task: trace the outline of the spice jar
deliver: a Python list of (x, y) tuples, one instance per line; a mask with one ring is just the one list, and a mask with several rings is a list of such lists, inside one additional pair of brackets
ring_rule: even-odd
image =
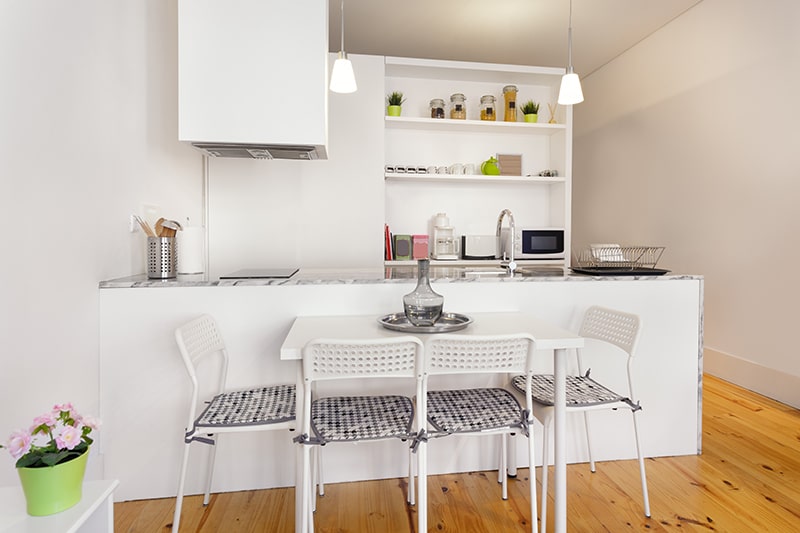
[(451, 102), (450, 117), (452, 119), (466, 119), (466, 111), (465, 98), (462, 93), (453, 93), (450, 98)]
[(496, 100), (495, 96), (491, 95), (483, 95), (480, 100), (481, 104), (480, 111), (480, 120), (496, 121), (496, 111), (495, 104)]
[(443, 99), (432, 99), (430, 102), (430, 106), (431, 118), (438, 119), (445, 119), (445, 111), (444, 109), (445, 105)]
[(517, 88), (515, 85), (508, 85), (503, 88), (503, 92), (505, 103), (505, 109), (504, 120), (507, 121), (515, 122), (517, 118), (516, 106)]

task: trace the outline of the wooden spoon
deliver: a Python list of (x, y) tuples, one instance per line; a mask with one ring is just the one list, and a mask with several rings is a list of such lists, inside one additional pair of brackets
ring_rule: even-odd
[(164, 227), (163, 225), (166, 220), (162, 217), (156, 221), (155, 226), (155, 232), (156, 236), (161, 237), (165, 237), (164, 231)]

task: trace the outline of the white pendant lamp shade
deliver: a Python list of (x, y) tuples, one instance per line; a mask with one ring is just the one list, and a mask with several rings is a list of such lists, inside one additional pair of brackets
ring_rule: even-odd
[(357, 91), (357, 86), (351, 61), (347, 58), (345, 53), (341, 51), (334, 64), (329, 87), (331, 91), (339, 93), (352, 93)]
[(352, 93), (357, 91), (357, 86), (351, 61), (347, 57), (344, 47), (344, 0), (341, 0), (341, 48), (332, 70), (329, 88), (332, 92), (341, 93)]
[(573, 72), (569, 72), (562, 77), (558, 100), (558, 104), (563, 105), (571, 105), (580, 103), (584, 101), (584, 98), (578, 74)]
[(568, 34), (568, 66), (566, 70), (566, 74), (562, 77), (558, 99), (558, 104), (563, 105), (572, 105), (580, 103), (584, 101), (580, 80), (578, 74), (574, 73), (572, 63), (572, 0), (570, 0), (570, 4)]

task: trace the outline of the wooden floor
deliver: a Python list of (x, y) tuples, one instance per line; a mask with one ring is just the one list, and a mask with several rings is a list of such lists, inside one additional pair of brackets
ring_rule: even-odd
[[(597, 473), (591, 474), (586, 464), (568, 466), (568, 527), (570, 532), (674, 531), (787, 533), (800, 531), (800, 411), (791, 408), (707, 375), (704, 382), (703, 455), (646, 460), (652, 515), (649, 520), (642, 515), (637, 463), (632, 461), (598, 463)], [(509, 480), (509, 500), (501, 501), (495, 472), (434, 476), (429, 479), (429, 530), (436, 532), (530, 532), (527, 469), (523, 469), (516, 480)], [(317, 532), (355, 532), (400, 533), (416, 531), (416, 508), (405, 505), (406, 480), (388, 480), (327, 485), (326, 494), (319, 502), (315, 520)], [(293, 532), (294, 489), (275, 489), (213, 495), (209, 507), (202, 507), (202, 496), (185, 499), (181, 528), (182, 532)], [(115, 503), (115, 532), (170, 532), (174, 502), (173, 498)], [(547, 524), (552, 531), (552, 499)]]

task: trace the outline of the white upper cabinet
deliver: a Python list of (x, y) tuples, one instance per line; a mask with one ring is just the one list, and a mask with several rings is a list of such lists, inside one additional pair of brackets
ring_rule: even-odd
[(327, 157), (328, 8), (326, 0), (294, 0), (290, 2), (274, 0), (179, 0), (179, 140), (197, 143), (225, 143), (247, 145), (308, 145), (316, 148), (320, 158)]

